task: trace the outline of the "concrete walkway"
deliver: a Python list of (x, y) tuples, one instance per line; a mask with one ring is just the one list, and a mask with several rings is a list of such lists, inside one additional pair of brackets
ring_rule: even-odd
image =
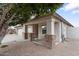
[(51, 49), (46, 48), (35, 44), (33, 42), (27, 41), (23, 41), (13, 42), (9, 44), (8, 43), (8, 47), (2, 48), (0, 48), (0, 55), (3, 56), (77, 56), (78, 55), (79, 57), (79, 40), (72, 39), (72, 40), (67, 39), (65, 42), (61, 43), (60, 44), (56, 46)]

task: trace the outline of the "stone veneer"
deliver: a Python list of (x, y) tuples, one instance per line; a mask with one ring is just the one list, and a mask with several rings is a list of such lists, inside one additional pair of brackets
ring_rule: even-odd
[(55, 45), (55, 35), (45, 35), (45, 37), (44, 38), (37, 41), (34, 40), (34, 37), (32, 37), (32, 41), (36, 41), (33, 43), (35, 43), (48, 48), (50, 49), (54, 47)]
[(54, 47), (55, 43), (55, 35), (46, 35), (45, 37), (45, 41), (48, 43), (44, 44), (49, 47), (47, 48), (51, 48)]

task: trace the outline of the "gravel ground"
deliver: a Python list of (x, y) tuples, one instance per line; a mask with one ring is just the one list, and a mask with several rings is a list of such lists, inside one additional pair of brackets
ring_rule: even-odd
[(32, 42), (28, 41), (14, 42), (13, 42), (9, 44), (8, 43), (8, 47), (2, 48), (0, 48), (0, 55), (3, 56), (79, 56), (79, 40), (75, 39), (77, 40), (73, 39), (71, 40), (67, 39), (65, 42), (61, 43), (60, 44), (56, 46), (51, 49), (48, 49), (48, 48), (37, 45)]

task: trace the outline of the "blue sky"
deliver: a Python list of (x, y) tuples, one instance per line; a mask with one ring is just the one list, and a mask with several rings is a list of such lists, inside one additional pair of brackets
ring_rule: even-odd
[(79, 27), (79, 3), (65, 3), (62, 7), (57, 10), (56, 12), (60, 15), (65, 19), (70, 22), (70, 23), (76, 27)]

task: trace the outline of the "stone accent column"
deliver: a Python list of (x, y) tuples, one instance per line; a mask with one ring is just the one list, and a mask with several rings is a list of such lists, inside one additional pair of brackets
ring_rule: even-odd
[(55, 41), (55, 37), (54, 28), (54, 21), (50, 20), (52, 21), (48, 21), (47, 24), (47, 37), (49, 48), (52, 48), (55, 44), (54, 39)]
[(46, 46), (51, 49), (53, 47), (54, 47), (55, 44), (54, 43), (55, 36), (53, 35), (46, 35), (45, 39), (46, 37), (46, 42), (47, 42)]

